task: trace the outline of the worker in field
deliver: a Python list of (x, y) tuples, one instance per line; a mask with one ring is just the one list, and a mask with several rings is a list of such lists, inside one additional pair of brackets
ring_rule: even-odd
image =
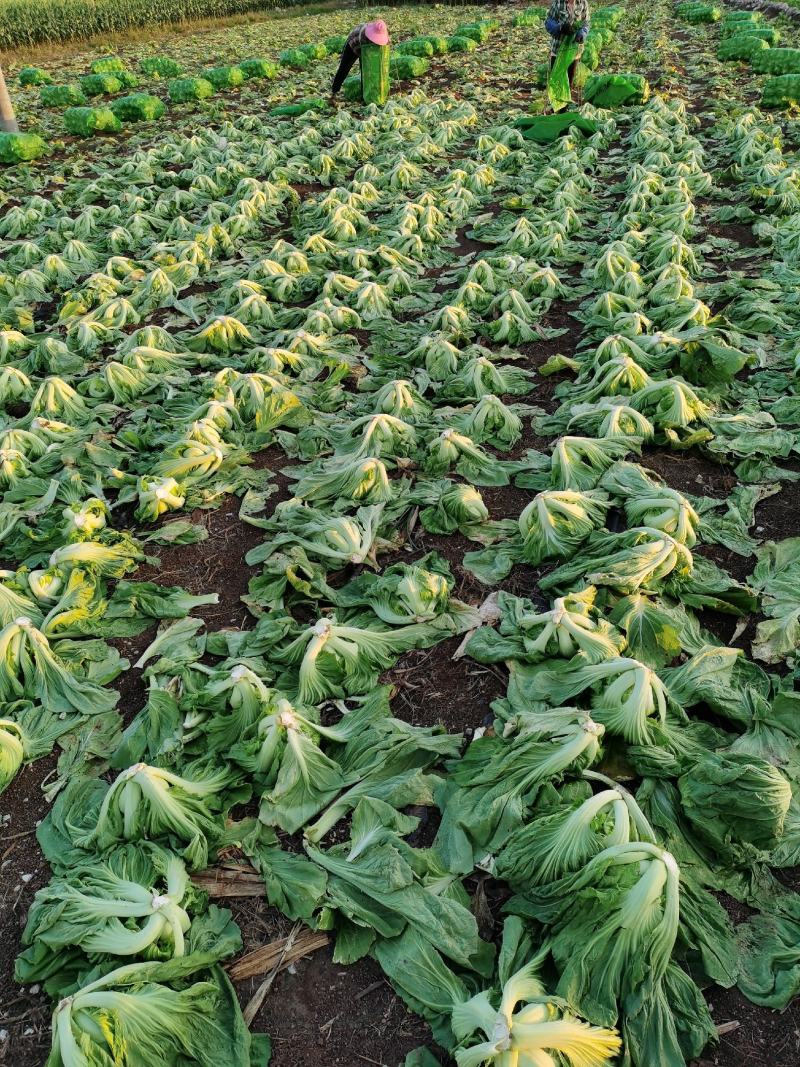
[(355, 27), (348, 36), (342, 52), (340, 63), (332, 84), (330, 97), (331, 103), (340, 89), (345, 79), (357, 60), (360, 60), (362, 48), (368, 44), (380, 46), (387, 46), (390, 42), (389, 32), (386, 23), (382, 20), (375, 20)]
[(572, 99), (574, 79), (590, 26), (590, 16), (588, 0), (552, 0), (545, 22), (545, 29), (552, 39), (549, 60), (550, 82), (563, 80), (563, 85), (548, 85), (551, 106), (555, 112), (566, 106)]

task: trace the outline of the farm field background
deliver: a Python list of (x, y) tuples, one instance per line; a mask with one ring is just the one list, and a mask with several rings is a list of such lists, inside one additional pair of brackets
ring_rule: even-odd
[[(338, 54), (279, 62), (279, 53), (344, 35), (373, 9), (282, 12), (234, 23), (17, 48), (3, 66), (22, 128), (45, 139), (46, 156), (0, 169), (0, 715), (1, 853), (0, 1062), (52, 1066), (116, 1061), (75, 1051), (66, 1033), (117, 1051), (119, 1063), (265, 1063), (268, 1034), (273, 1067), (515, 1065), (503, 1044), (567, 1014), (562, 1059), (573, 1067), (794, 1067), (800, 1054), (800, 732), (796, 683), (800, 642), (800, 109), (761, 107), (770, 52), (795, 46), (796, 23), (757, 14), (751, 59), (722, 60), (738, 8), (725, 4), (707, 24), (668, 2), (635, 0), (607, 23), (597, 72), (644, 75), (647, 99), (611, 109), (580, 108), (594, 128), (538, 145), (516, 120), (544, 109), (537, 71), (548, 54), (541, 18), (521, 7), (395, 6), (384, 12), (395, 42), (477, 26), (473, 50), (431, 54), (380, 109), (326, 98)], [(91, 97), (95, 108), (146, 92), (158, 117), (85, 138), (65, 128), (64, 105), (46, 106), (48, 85), (76, 84), (110, 53), (139, 81)], [(172, 59), (187, 80), (217, 71), (213, 96), (183, 103), (141, 60)], [(189, 1022), (137, 1021), (132, 1001), (148, 992)], [(35, 67), (43, 84), (19, 85), (20, 70)], [(302, 115), (272, 111), (316, 100)]]

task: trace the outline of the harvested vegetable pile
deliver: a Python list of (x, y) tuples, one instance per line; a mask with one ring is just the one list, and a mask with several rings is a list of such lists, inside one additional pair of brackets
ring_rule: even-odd
[[(324, 41), (351, 16), (322, 17), (275, 62), (215, 53), (216, 68), (166, 47), (153, 63), (126, 55), (26, 77), (46, 135), (61, 122), (75, 139), (0, 172), (0, 529), (0, 787), (13, 802), (41, 793), (35, 840), (48, 870), (33, 881), (15, 865), (28, 908), (13, 955), (27, 1013), (48, 997), (50, 1067), (388, 1062), (395, 1066), (680, 1067), (725, 1053), (724, 989), (762, 1008), (786, 1010), (800, 988), (800, 747), (800, 541), (785, 513), (796, 514), (799, 472), (800, 166), (784, 117), (726, 97), (694, 120), (685, 88), (632, 71), (631, 49), (610, 30), (590, 94), (614, 110), (585, 105), (551, 142), (529, 139), (507, 53), (410, 49), (404, 59), (429, 64), (418, 87), (378, 108), (326, 106)], [(716, 5), (658, 10), (650, 35), (684, 18), (705, 66), (751, 56)], [(369, 976), (311, 1023), (281, 1001), (279, 972), (317, 950), (302, 972), (319, 1003), (343, 973)], [(355, 1007), (387, 980), (400, 1023), (376, 1037)], [(429, 41), (483, 40), (495, 27), (471, 8), (471, 24), (448, 12)], [(350, 1007), (358, 1018), (348, 1044), (303, 1046), (306, 1030), (329, 1030)], [(542, 51), (540, 17), (532, 10), (499, 31)], [(15, 814), (6, 839), (34, 851)], [(488, 87), (464, 81), (485, 64), (498, 76)], [(145, 82), (131, 94), (118, 75), (136, 67)], [(77, 78), (94, 105), (38, 111), (75, 102)]]

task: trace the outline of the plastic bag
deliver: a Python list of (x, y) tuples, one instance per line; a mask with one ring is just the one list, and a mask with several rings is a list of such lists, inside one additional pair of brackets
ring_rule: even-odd
[(45, 153), (47, 149), (46, 143), (40, 136), (30, 133), (0, 133), (0, 163), (6, 163), (10, 164), (35, 160)]
[(473, 38), (456, 35), (449, 39), (449, 52), (471, 52), (477, 50), (478, 44)]
[(800, 104), (800, 74), (785, 74), (780, 76), (769, 78), (764, 83), (761, 106), (770, 108), (777, 107), (787, 107), (793, 104)]
[(214, 95), (214, 86), (206, 78), (184, 78), (171, 80), (167, 89), (172, 100), (179, 103), (205, 99)]
[(108, 73), (99, 73), (84, 76), (80, 80), (81, 88), (86, 95), (91, 97), (94, 96), (117, 93), (123, 88), (123, 81), (116, 75)]
[(599, 108), (611, 108), (625, 104), (641, 104), (649, 98), (649, 84), (643, 75), (632, 73), (592, 75), (587, 79), (584, 89), (584, 99)]
[(429, 67), (429, 62), (426, 58), (409, 55), (398, 55), (396, 54), (391, 56), (390, 65), (390, 77), (399, 80), (408, 80), (422, 75), (426, 73)]
[(320, 98), (309, 98), (291, 104), (281, 105), (272, 109), (269, 114), (273, 116), (284, 116), (291, 117), (301, 115), (311, 110), (326, 110), (328, 106), (327, 102)]
[(389, 73), (390, 61), (390, 51), (388, 46), (364, 45), (360, 56), (361, 70), (362, 100), (367, 104), (374, 104), (382, 106), (388, 98), (390, 81)]
[(114, 74), (125, 71), (125, 65), (122, 59), (116, 56), (107, 56), (94, 61), (91, 65), (91, 71), (95, 74)]
[(576, 129), (589, 137), (600, 128), (598, 123), (581, 115), (579, 112), (563, 111), (557, 114), (533, 116), (521, 116), (513, 123), (514, 127), (521, 130), (523, 138), (541, 143), (548, 143), (552, 142), (572, 129)]
[(163, 56), (154, 56), (141, 59), (139, 65), (143, 73), (147, 76), (157, 78), (161, 77), (168, 78), (174, 78), (179, 76), (182, 72), (182, 68), (180, 64), (172, 58)]
[(118, 132), (122, 125), (120, 120), (109, 108), (95, 107), (75, 107), (67, 109), (64, 113), (64, 123), (68, 132), (81, 136), (90, 136), (97, 132)]
[(166, 110), (165, 104), (159, 97), (143, 93), (139, 93), (118, 99), (112, 103), (111, 109), (117, 117), (124, 121), (154, 121), (163, 116)]
[(47, 72), (40, 68), (30, 66), (24, 68), (20, 71), (18, 76), (20, 84), (24, 86), (39, 85), (44, 85), (52, 82), (52, 78)]
[(87, 99), (80, 85), (76, 83), (67, 83), (60, 85), (43, 85), (40, 91), (40, 101), (44, 107), (58, 107), (63, 108), (87, 104)]
[(581, 53), (581, 46), (577, 43), (572, 35), (563, 36), (549, 74), (547, 89), (549, 101), (554, 113), (561, 111), (570, 103), (572, 98), (569, 80), (569, 68)]
[(203, 77), (212, 84), (215, 89), (220, 89), (236, 87), (244, 83), (245, 79), (245, 73), (237, 66), (226, 65), (209, 69), (204, 72)]
[(278, 66), (269, 60), (261, 59), (251, 59), (242, 62), (238, 65), (246, 79), (275, 78), (278, 72)]
[(308, 65), (309, 59), (305, 52), (297, 48), (291, 48), (279, 52), (279, 60), (282, 65), (298, 69), (302, 69)]

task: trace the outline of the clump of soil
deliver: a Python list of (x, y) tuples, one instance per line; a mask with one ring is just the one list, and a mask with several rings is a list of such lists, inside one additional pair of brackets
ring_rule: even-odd
[(397, 687), (392, 706), (395, 715), (415, 726), (444, 725), (449, 732), (471, 732), (484, 724), (491, 702), (506, 694), (507, 678), (501, 668), (477, 664), (466, 656), (454, 661), (451, 657), (463, 639), (458, 635), (429, 649), (408, 651), (381, 679)]
[(10, 1067), (41, 1067), (50, 1046), (50, 1007), (47, 998), (37, 986), (21, 987), (13, 980), (14, 962), (20, 950), (20, 939), (34, 895), (50, 879), (50, 870), (37, 844), (35, 834), (37, 825), (48, 814), (49, 806), (41, 791), (41, 783), (55, 771), (56, 759), (55, 753), (23, 768), (2, 796), (2, 820), (0, 824), (0, 927), (4, 935), (0, 938), (0, 1029), (8, 1035), (0, 1041), (0, 1062), (8, 1063)]

